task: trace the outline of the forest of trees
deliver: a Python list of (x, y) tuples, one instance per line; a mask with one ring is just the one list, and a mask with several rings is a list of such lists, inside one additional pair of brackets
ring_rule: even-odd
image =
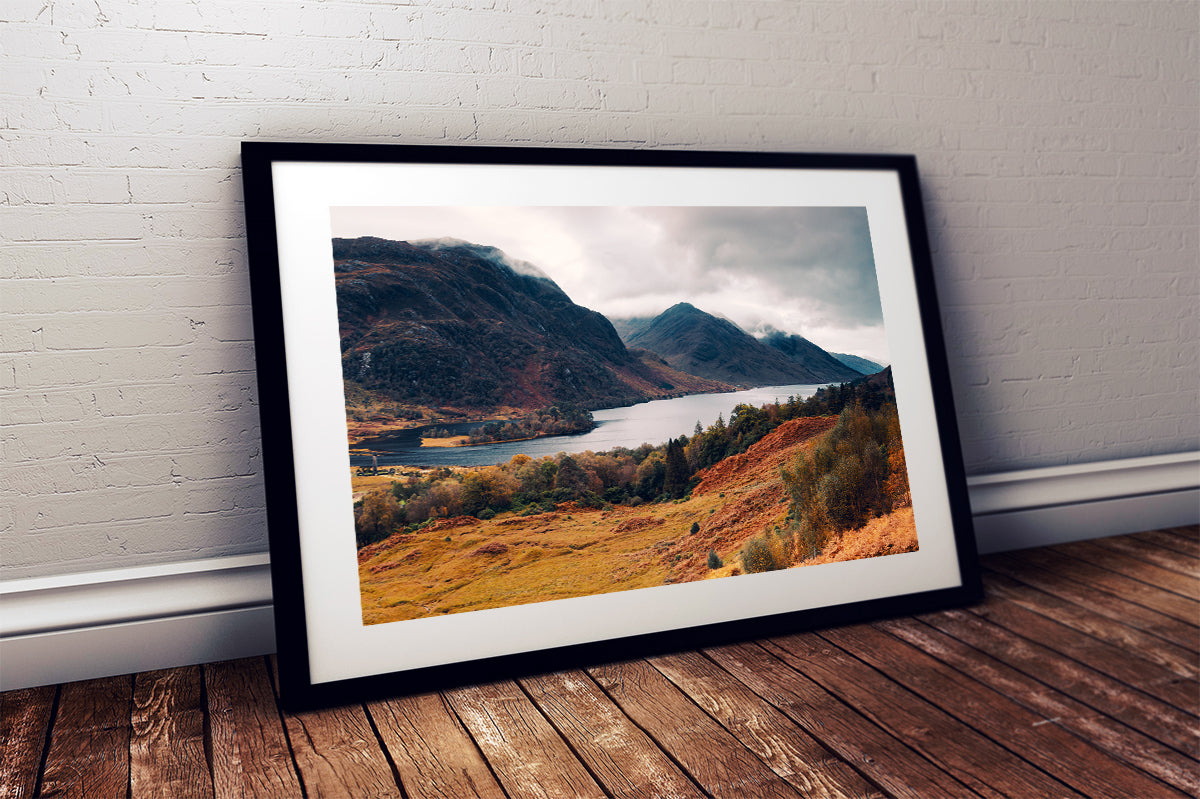
[[(536, 459), (518, 454), (506, 463), (457, 473), (447, 468), (392, 483), (390, 489), (373, 490), (354, 506), (357, 544), (360, 548), (400, 531), (413, 532), (437, 518), (470, 515), (485, 519), (505, 510), (527, 515), (551, 511), (560, 503), (571, 502), (596, 509), (609, 504), (639, 504), (685, 497), (696, 484), (695, 472), (750, 447), (785, 421), (802, 417), (837, 415), (848, 407), (877, 416), (886, 405), (894, 413), (888, 390), (864, 379), (854, 383), (824, 388), (805, 401), (795, 398), (757, 408), (743, 403), (734, 408), (727, 423), (722, 416), (706, 429), (697, 423), (694, 435), (677, 437), (655, 447), (645, 443), (636, 448), (618, 448), (605, 452), (561, 453)], [(797, 496), (793, 494), (793, 514), (799, 513)]]

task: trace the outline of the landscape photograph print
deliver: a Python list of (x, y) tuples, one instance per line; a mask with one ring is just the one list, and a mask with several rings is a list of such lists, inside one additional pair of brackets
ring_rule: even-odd
[(550, 206), (544, 207), (336, 206), (331, 208), (332, 246), (354, 521), (363, 623), (367, 625), (712, 579), (752, 579), (758, 573), (913, 552), (918, 546), (867, 212), (863, 207), (755, 206)]

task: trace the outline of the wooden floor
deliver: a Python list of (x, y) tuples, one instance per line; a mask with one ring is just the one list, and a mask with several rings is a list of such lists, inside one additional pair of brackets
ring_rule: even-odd
[(1200, 530), (1192, 526), (984, 558), (987, 601), (975, 608), (769, 639), (588, 669), (292, 715), (277, 709), (270, 659), (257, 658), (4, 693), (0, 725), (0, 797), (417, 797), (786, 796), (919, 797), (1176, 797), (1200, 795), (1198, 752), (1200, 644)]

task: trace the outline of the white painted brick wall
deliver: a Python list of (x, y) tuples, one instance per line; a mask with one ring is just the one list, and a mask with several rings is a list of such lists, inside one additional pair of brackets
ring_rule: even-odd
[(828, 2), (649, 0), (443, 0), (403, 6), (375, 0), (203, 0), (6, 0), (0, 7), (0, 388), (0, 577), (20, 577), (262, 550), (265, 532), (238, 158), (241, 139), (629, 146), (917, 153), (921, 165), (968, 470), (981, 473), (1181, 451), (1200, 447), (1197, 186), (1199, 5), (1195, 2)]

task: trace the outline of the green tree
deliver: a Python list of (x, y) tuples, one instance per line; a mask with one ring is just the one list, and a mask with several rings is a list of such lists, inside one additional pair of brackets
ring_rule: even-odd
[(602, 488), (599, 479), (582, 468), (576, 460), (571, 455), (562, 455), (558, 461), (558, 468), (554, 483), (556, 489), (561, 489), (569, 492), (571, 497), (578, 497), (589, 491), (595, 491)]
[(696, 451), (696, 459), (699, 467), (703, 468), (713, 465), (725, 457), (729, 448), (728, 432), (722, 415), (719, 415), (717, 420), (704, 432), (702, 441), (698, 444), (693, 440), (693, 446)]
[(663, 487), (664, 492), (673, 497), (681, 497), (686, 493), (690, 474), (682, 446), (678, 440), (672, 438), (668, 443), (666, 454)]
[(518, 487), (515, 479), (497, 467), (490, 467), (469, 473), (462, 477), (460, 500), (464, 514), (475, 514), (484, 509), (503, 510), (508, 507)]
[(666, 469), (664, 458), (659, 452), (653, 452), (640, 463), (636, 471), (636, 495), (646, 500), (656, 497), (662, 490)]
[(399, 504), (388, 488), (370, 492), (365, 496), (355, 517), (356, 543), (359, 548), (383, 539), (389, 536), (400, 526), (402, 512)]
[(893, 470), (904, 470), (903, 450), (894, 405), (886, 404), (872, 412), (855, 403), (843, 408), (833, 429), (810, 451), (800, 455), (782, 475), (791, 500), (791, 516), (802, 554), (809, 557), (821, 548), (829, 535), (860, 527), (872, 517), (880, 516), (908, 502), (906, 477)]

